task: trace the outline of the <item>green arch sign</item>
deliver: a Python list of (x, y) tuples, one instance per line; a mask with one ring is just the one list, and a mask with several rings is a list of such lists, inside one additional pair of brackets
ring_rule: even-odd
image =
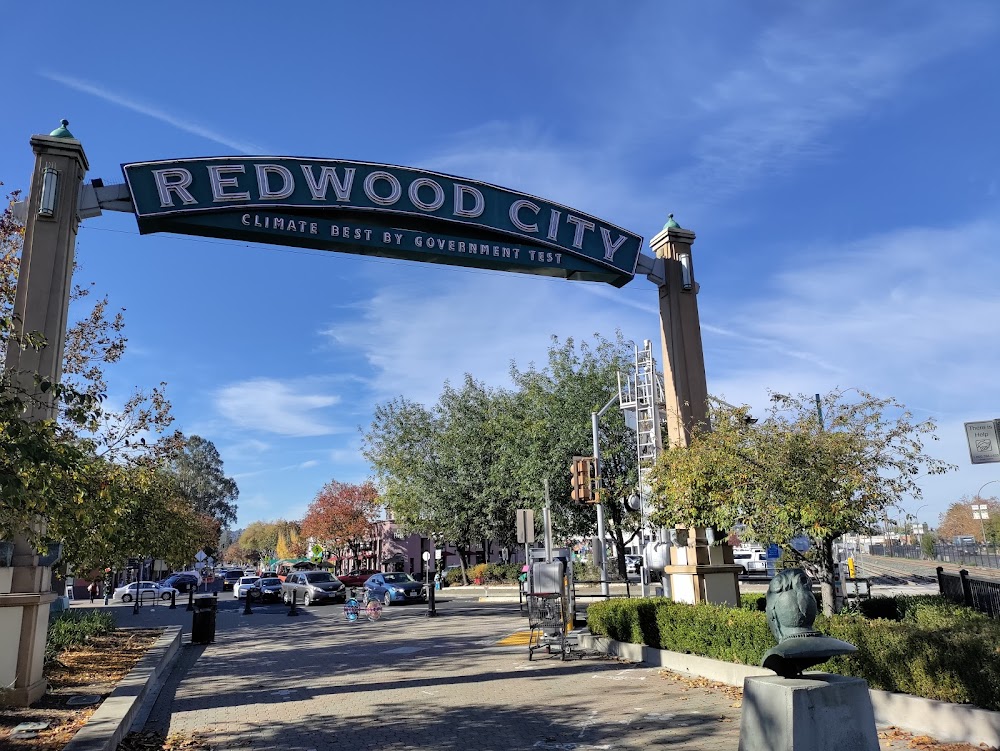
[(141, 233), (171, 232), (552, 276), (574, 280), (601, 281), (621, 287), (634, 277), (643, 237), (574, 209), (494, 185), (418, 169), (355, 161), (285, 157), (216, 157), (132, 163), (122, 165)]

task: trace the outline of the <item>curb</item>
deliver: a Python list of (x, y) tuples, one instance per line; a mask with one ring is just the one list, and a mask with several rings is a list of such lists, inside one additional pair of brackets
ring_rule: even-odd
[[(876, 722), (880, 726), (894, 726), (915, 734), (924, 734), (943, 741), (1000, 746), (1000, 713), (971, 706), (944, 702), (905, 694), (869, 689)], [(631, 661), (659, 667), (681, 674), (696, 676), (741, 688), (748, 677), (774, 675), (773, 671), (760, 667), (727, 662), (699, 656), (656, 649), (644, 645), (620, 642), (604, 637), (582, 632), (578, 635), (580, 647), (624, 658)]]
[(115, 751), (119, 742), (134, 724), (143, 721), (151, 709), (163, 681), (180, 649), (182, 626), (166, 626), (164, 632), (130, 672), (124, 677), (83, 726), (64, 747), (63, 751)]

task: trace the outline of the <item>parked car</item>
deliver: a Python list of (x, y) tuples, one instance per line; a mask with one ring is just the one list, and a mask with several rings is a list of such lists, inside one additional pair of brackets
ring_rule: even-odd
[(734, 549), (733, 555), (734, 559), (734, 563), (741, 566), (743, 570), (743, 575), (763, 575), (767, 574), (768, 562), (765, 549), (760, 547), (739, 547)]
[(393, 573), (380, 573), (369, 578), (364, 585), (367, 600), (378, 600), (387, 606), (395, 602), (423, 602), (427, 596), (424, 585), (408, 574), (400, 572)]
[(250, 590), (250, 595), (252, 599), (263, 601), (267, 601), (272, 600), (277, 601), (282, 598), (282, 583), (277, 577), (261, 577), (255, 585)]
[(361, 570), (355, 569), (348, 573), (337, 577), (346, 587), (362, 587), (366, 580), (379, 572), (368, 570)]
[(346, 589), (343, 583), (325, 571), (303, 571), (290, 573), (285, 578), (282, 589), (282, 599), (285, 604), (290, 604), (294, 596), (303, 605), (308, 606), (314, 603), (327, 602), (346, 601)]
[(161, 586), (176, 588), (180, 593), (186, 593), (193, 589), (196, 589), (201, 583), (201, 578), (197, 574), (188, 572), (182, 572), (173, 574), (162, 581)]
[(242, 570), (236, 569), (224, 572), (222, 579), (222, 586), (224, 591), (228, 589), (233, 589), (235, 585), (240, 579), (246, 575)]
[(160, 583), (149, 581), (140, 581), (125, 585), (114, 590), (113, 599), (126, 603), (134, 601), (137, 590), (140, 594), (140, 602), (144, 602), (157, 599), (169, 600), (172, 594), (179, 594), (178, 590)]
[(260, 577), (254, 576), (242, 576), (233, 587), (234, 597), (237, 599), (242, 599), (246, 597), (251, 588), (253, 588), (260, 579)]
[(625, 554), (625, 566), (626, 574), (634, 574), (639, 572), (641, 566), (642, 558), (640, 555)]

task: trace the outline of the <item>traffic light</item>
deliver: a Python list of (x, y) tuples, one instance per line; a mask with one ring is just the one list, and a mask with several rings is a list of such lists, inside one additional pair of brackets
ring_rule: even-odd
[(571, 500), (580, 503), (598, 503), (598, 478), (596, 470), (596, 460), (592, 457), (574, 457), (571, 469)]

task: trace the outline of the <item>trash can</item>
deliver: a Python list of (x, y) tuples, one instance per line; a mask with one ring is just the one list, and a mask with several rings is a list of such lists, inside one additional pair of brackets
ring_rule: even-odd
[(214, 642), (216, 626), (217, 604), (217, 597), (205, 595), (194, 598), (194, 604), (191, 639), (192, 644), (207, 644)]

